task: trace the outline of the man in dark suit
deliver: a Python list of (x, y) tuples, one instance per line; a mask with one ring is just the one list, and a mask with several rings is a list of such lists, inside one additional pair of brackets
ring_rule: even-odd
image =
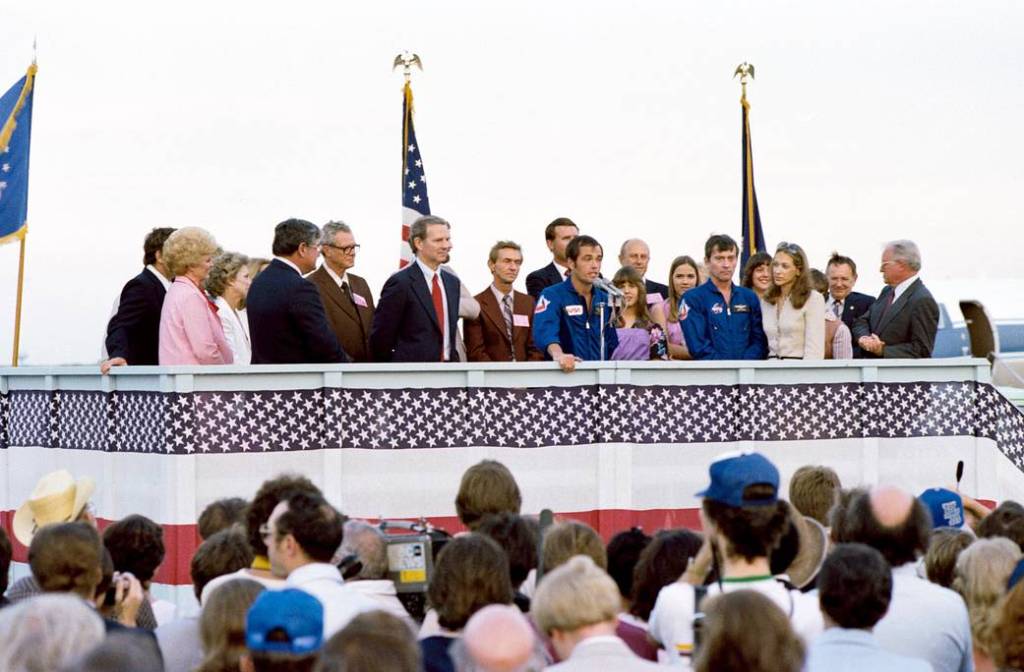
[[(852, 291), (857, 281), (857, 270), (856, 263), (850, 258), (834, 252), (826, 267), (826, 276), (828, 280), (829, 290), (826, 300), (826, 309), (841, 320), (852, 332), (857, 320), (866, 313), (875, 300), (873, 296)], [(858, 358), (863, 357), (863, 352), (857, 344), (853, 342), (853, 349), (854, 357)]]
[(375, 362), (422, 362), (459, 361), (457, 353), (460, 283), (458, 278), (440, 266), (448, 262), (451, 247), (449, 223), (440, 217), (428, 215), (419, 218), (411, 225), (408, 241), (414, 255), (414, 261), (390, 277), (383, 287), (372, 324), (370, 343)]
[(319, 252), (320, 231), (313, 223), (299, 219), (290, 219), (276, 225), (272, 251), (275, 258), (253, 281), (247, 296), (247, 310), (252, 348), (252, 364), (308, 363), (334, 363), (350, 361), (327, 322), (323, 305), (316, 287), (302, 276), (314, 270)]
[(488, 263), (493, 279), (492, 285), (474, 297), (482, 307), (479, 317), (474, 320), (466, 320), (464, 328), (468, 361), (543, 361), (543, 355), (533, 344), (531, 323), (534, 309), (534, 301), (530, 296), (513, 290), (513, 284), (519, 274), (523, 260), (520, 245), (510, 241), (500, 241), (491, 248)]
[(360, 246), (356, 242), (349, 226), (342, 222), (329, 222), (322, 227), (321, 246), (323, 264), (308, 277), (319, 291), (328, 322), (345, 352), (356, 362), (372, 362), (369, 340), (374, 311), (373, 298), (366, 280), (348, 271), (354, 266), (357, 252)]
[(868, 312), (860, 317), (853, 329), (854, 340), (864, 351), (864, 358), (931, 358), (938, 326), (939, 312), (936, 302), (917, 276), (921, 266), (921, 258), (917, 245), (910, 240), (898, 240), (887, 244), (882, 256), (881, 270), (886, 286)]
[(159, 324), (164, 297), (172, 279), (171, 275), (162, 258), (163, 243), (176, 230), (172, 228), (154, 228), (144, 239), (144, 270), (126, 283), (121, 293), (117, 310), (108, 323), (105, 344), (108, 359), (101, 363), (101, 373), (106, 374), (112, 366), (133, 365), (158, 365)]
[(627, 239), (620, 248), (619, 261), (621, 267), (629, 266), (635, 269), (644, 281), (648, 304), (661, 304), (668, 296), (668, 286), (646, 278), (650, 257), (650, 250), (646, 242), (640, 239)]
[(546, 243), (553, 256), (553, 261), (546, 266), (528, 274), (526, 281), (527, 292), (536, 302), (544, 288), (563, 282), (571, 273), (565, 251), (569, 242), (580, 233), (575, 223), (569, 218), (559, 217), (548, 224), (545, 230)]

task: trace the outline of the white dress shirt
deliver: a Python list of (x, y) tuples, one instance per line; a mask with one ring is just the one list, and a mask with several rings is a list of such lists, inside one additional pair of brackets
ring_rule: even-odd
[(288, 587), (301, 589), (317, 598), (324, 607), (324, 640), (345, 627), (351, 619), (360, 613), (380, 609), (377, 605), (369, 598), (345, 584), (337, 567), (327, 563), (310, 563), (294, 570), (290, 573), (285, 582)]
[(227, 341), (233, 353), (233, 364), (251, 364), (251, 342), (247, 317), (245, 310), (236, 311), (222, 295), (215, 299), (215, 304), (218, 309), (218, 315)]
[(278, 260), (295, 270), (299, 275), (304, 277), (304, 275), (299, 267), (291, 261), (283, 257), (275, 256), (274, 258)]
[(892, 302), (894, 303), (909, 287), (913, 282), (917, 280), (918, 276), (917, 273), (896, 285), (894, 289)]
[(416, 262), (423, 274), (426, 281), (428, 294), (432, 296), (433, 286), (433, 279), (435, 275), (437, 276), (441, 292), (444, 322), (441, 326), (443, 336), (442, 353), (442, 357), (443, 361), (449, 361), (449, 356), (451, 340), (451, 335), (448, 328), (449, 314), (449, 309), (443, 274), (440, 273), (440, 266), (436, 272), (431, 269), (416, 256)]

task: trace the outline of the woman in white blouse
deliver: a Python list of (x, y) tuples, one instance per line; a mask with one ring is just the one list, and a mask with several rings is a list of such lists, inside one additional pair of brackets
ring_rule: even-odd
[(246, 296), (251, 283), (248, 257), (238, 253), (227, 252), (216, 257), (205, 283), (206, 290), (214, 299), (226, 339), (232, 350), (235, 364), (249, 364), (251, 360), (251, 346), (247, 316), (244, 308)]
[(825, 352), (824, 298), (811, 288), (810, 269), (805, 253), (797, 244), (781, 243), (777, 249), (772, 262), (773, 284), (764, 297), (760, 299), (764, 330), (769, 344), (769, 359), (823, 359)]

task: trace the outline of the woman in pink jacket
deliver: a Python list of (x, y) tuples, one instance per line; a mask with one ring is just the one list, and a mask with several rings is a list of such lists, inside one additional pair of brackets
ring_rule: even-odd
[(232, 350), (226, 340), (215, 304), (211, 302), (201, 288), (211, 268), (213, 256), (219, 252), (216, 241), (209, 233), (199, 227), (187, 227), (176, 230), (165, 242), (162, 256), (175, 278), (165, 297), (162, 309), (159, 333), (159, 364), (166, 365), (233, 364)]

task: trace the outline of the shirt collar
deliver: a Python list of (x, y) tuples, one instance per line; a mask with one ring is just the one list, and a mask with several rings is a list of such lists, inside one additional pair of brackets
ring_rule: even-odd
[[(430, 285), (435, 274), (439, 274), (441, 269), (440, 265), (436, 271), (429, 268), (426, 264), (421, 261), (419, 257), (415, 258), (417, 264), (423, 273), (428, 285)], [(439, 281), (442, 280), (439, 276)]]
[(339, 277), (330, 267), (327, 263), (324, 263), (323, 266), (326, 271), (329, 275), (339, 287), (345, 282), (347, 282), (347, 272), (343, 274)]
[(500, 305), (502, 302), (505, 296), (514, 296), (513, 291), (515, 290), (509, 290), (508, 294), (503, 294), (493, 283), (490, 285), (490, 289)]
[(552, 263), (555, 267), (561, 276), (564, 278), (566, 277), (566, 273), (570, 270), (568, 267), (560, 265), (558, 262), (554, 261)]
[(302, 272), (296, 264), (285, 258), (279, 256), (275, 256), (275, 258), (293, 269), (301, 276), (303, 276)]
[(158, 271), (154, 265), (151, 264), (144, 267), (149, 271), (157, 278), (164, 287), (165, 291), (169, 289), (171, 284), (171, 281)]
[(918, 275), (916, 274), (901, 282), (894, 287), (894, 300), (904, 293), (909, 287), (917, 279)]
[(327, 563), (311, 563), (302, 566), (292, 571), (287, 577), (286, 582), (290, 585), (298, 585), (312, 581), (321, 580), (330, 580), (342, 584), (343, 580), (337, 567)]

